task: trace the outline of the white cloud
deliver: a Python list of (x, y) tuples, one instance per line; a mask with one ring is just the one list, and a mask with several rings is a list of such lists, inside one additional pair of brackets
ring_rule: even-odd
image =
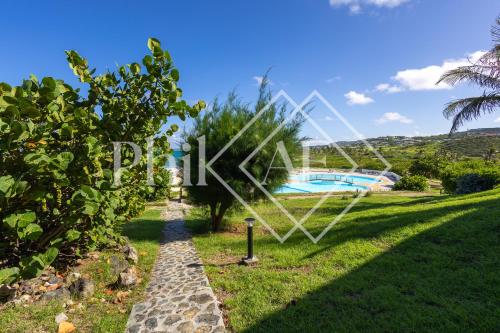
[(330, 78), (329, 78), (324, 81), (327, 83), (332, 83), (336, 81), (341, 80), (341, 77), (339, 76), (335, 76)]
[(408, 124), (413, 123), (413, 120), (406, 117), (396, 112), (387, 112), (389, 113), (384, 113), (383, 116), (375, 121), (378, 124), (383, 124), (389, 122), (399, 122), (404, 124)]
[(334, 121), (334, 118), (330, 116), (325, 116), (324, 120), (329, 121)]
[[(264, 79), (264, 77), (262, 76), (254, 76), (253, 78), (256, 82), (257, 86), (260, 86), (262, 83)], [(272, 81), (268, 78), (267, 79), (267, 83), (270, 85), (274, 85), (274, 82)]]
[(386, 83), (382, 83), (376, 86), (376, 91), (391, 93), (395, 93), (403, 91), (402, 90), (402, 88), (398, 86), (392, 85)]
[(354, 91), (350, 91), (344, 95), (347, 99), (347, 103), (350, 105), (363, 105), (368, 104), (374, 102), (373, 98), (368, 97), (361, 93), (358, 93)]
[(367, 0), (368, 3), (380, 7), (384, 7), (393, 8), (398, 6), (405, 2), (410, 1), (408, 0)]
[(500, 117), (499, 117), (495, 119), (494, 122), (496, 123), (500, 123)]
[(418, 90), (428, 90), (451, 89), (452, 87), (445, 83), (435, 84), (445, 72), (461, 66), (466, 66), (478, 60), (486, 52), (482, 51), (476, 51), (476, 52), (469, 54), (467, 58), (451, 59), (446, 60), (440, 65), (433, 65), (421, 68), (413, 69), (408, 69), (397, 72), (397, 74), (391, 78), (401, 85), (401, 90), (406, 89), (415, 91)]
[(383, 7), (390, 8), (394, 8), (410, 0), (329, 0), (329, 2), (332, 7), (336, 7), (347, 6), (352, 14), (357, 14), (362, 11), (362, 7), (367, 6), (375, 6), (380, 8)]

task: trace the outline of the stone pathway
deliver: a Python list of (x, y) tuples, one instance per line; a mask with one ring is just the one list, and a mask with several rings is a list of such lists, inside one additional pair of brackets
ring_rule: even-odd
[(146, 290), (146, 300), (141, 303), (135, 304), (128, 320), (126, 332), (131, 333), (160, 332), (193, 332), (197, 333), (220, 332), (225, 332), (222, 314), (219, 308), (219, 304), (210, 286), (201, 262), (192, 243), (190, 234), (185, 227), (183, 218), (186, 205), (171, 202), (162, 216), (167, 220), (163, 233), (163, 239), (160, 249), (152, 274), (151, 280)]

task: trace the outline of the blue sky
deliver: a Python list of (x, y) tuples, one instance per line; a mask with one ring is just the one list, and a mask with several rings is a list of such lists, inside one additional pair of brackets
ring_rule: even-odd
[[(65, 61), (64, 50), (75, 49), (88, 58), (89, 62), (101, 72), (114, 66), (140, 60), (147, 51), (146, 41), (149, 36), (157, 37), (170, 52), (181, 74), (181, 85), (189, 102), (201, 99), (210, 102), (217, 96), (222, 98), (235, 87), (245, 101), (254, 101), (257, 92), (256, 81), (270, 67), (270, 76), (275, 92), (283, 89), (298, 103), (315, 90), (323, 95), (356, 129), (367, 137), (386, 135), (423, 135), (448, 132), (451, 123), (441, 115), (443, 105), (451, 99), (481, 93), (478, 89), (464, 85), (451, 89), (433, 86), (434, 78), (444, 69), (464, 63), (466, 57), (477, 55), (491, 46), (489, 30), (500, 10), (500, 2), (493, 0), (456, 0), (452, 1), (420, 0), (213, 1), (123, 1), (66, 1), (28, 2), (8, 2), (2, 5), (2, 42), (0, 46), (0, 80), (15, 85), (32, 73), (40, 77), (48, 75), (77, 84)], [(354, 137), (326, 108), (318, 104), (311, 115), (336, 141)], [(467, 124), (463, 129), (500, 126), (500, 113)], [(306, 126), (303, 133), (315, 139), (319, 134), (310, 126)]]

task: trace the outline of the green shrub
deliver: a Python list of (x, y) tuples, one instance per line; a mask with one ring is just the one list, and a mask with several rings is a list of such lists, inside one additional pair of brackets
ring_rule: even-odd
[[(61, 80), (45, 77), (40, 81), (34, 76), (15, 87), (0, 82), (0, 283), (11, 282), (20, 276), (28, 278), (39, 274), (44, 267), (52, 263), (61, 252), (67, 257), (80, 254), (90, 248), (112, 244), (121, 240), (116, 227), (143, 209), (146, 195), (151, 191), (146, 182), (146, 156), (142, 158), (137, 166), (123, 172), (122, 187), (113, 187), (113, 141), (130, 141), (141, 145), (145, 152), (147, 137), (155, 137), (155, 148), (167, 152), (169, 148), (167, 139), (178, 127), (174, 124), (163, 133), (159, 132), (171, 115), (184, 119), (188, 116), (195, 116), (204, 105), (201, 101), (192, 108), (180, 98), (183, 92), (176, 86), (180, 75), (173, 65), (168, 52), (162, 50), (157, 40), (151, 38), (147, 44), (152, 54), (145, 56), (141, 65), (136, 63), (119, 67), (118, 71), (95, 76), (86, 61), (74, 51), (67, 51), (68, 61), (74, 72), (89, 89), (84, 95)], [(121, 152), (123, 165), (131, 165), (134, 153), (124, 145)], [(155, 159), (155, 166), (164, 166), (165, 160)]]
[[(474, 189), (480, 189), (484, 188), (486, 190), (493, 188), (495, 185), (500, 184), (500, 166), (494, 163), (487, 162), (480, 160), (470, 160), (472, 161), (459, 162), (451, 164), (442, 171), (440, 178), (445, 192), (450, 193), (471, 193), (467, 191)], [(476, 176), (466, 176), (472, 174)]]
[(416, 176), (416, 175), (423, 176), (427, 178), (438, 178), (442, 170), (448, 165), (448, 161), (435, 155), (417, 155), (413, 160), (408, 170), (411, 175)]
[(457, 183), (457, 187), (455, 191), (456, 194), (467, 194), (489, 190), (495, 188), (495, 178), (487, 175), (471, 174), (466, 174), (458, 178)]
[(172, 179), (170, 171), (164, 168), (160, 168), (156, 170), (154, 175), (155, 185), (154, 187), (150, 187), (150, 192), (146, 196), (146, 200), (151, 201), (159, 200), (167, 198), (170, 196), (171, 182)]
[(426, 191), (429, 189), (428, 180), (423, 176), (404, 176), (394, 185), (393, 190), (416, 191), (421, 192)]
[(405, 176), (409, 174), (409, 169), (411, 165), (411, 163), (409, 160), (405, 160), (403, 161), (399, 161), (393, 162), (392, 167), (390, 170), (390, 171), (395, 173), (401, 176)]

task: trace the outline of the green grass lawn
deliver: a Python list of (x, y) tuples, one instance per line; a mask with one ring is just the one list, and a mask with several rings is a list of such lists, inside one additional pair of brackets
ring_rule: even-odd
[[(195, 211), (187, 222), (195, 233), (194, 242), (205, 264), (211, 283), (222, 302), (232, 330), (239, 332), (403, 332), (415, 331), (450, 332), (466, 331), (500, 332), (500, 189), (466, 196), (438, 196), (416, 197), (377, 195), (365, 198), (315, 245), (298, 230), (282, 245), (261, 226), (257, 227), (255, 238), (255, 251), (260, 261), (254, 268), (236, 264), (246, 251), (245, 225), (242, 221), (248, 214), (243, 212), (232, 216), (226, 226), (228, 231), (215, 234), (203, 233), (207, 221)], [(330, 198), (304, 225), (316, 236), (352, 199)], [(292, 225), (283, 214), (269, 204), (261, 204), (254, 207), (282, 236)], [(281, 201), (296, 217), (301, 216), (316, 203), (317, 197)]]
[(160, 210), (149, 209), (142, 216), (128, 223), (124, 227), (123, 234), (130, 238), (132, 245), (139, 251), (139, 259), (138, 268), (142, 281), (122, 303), (114, 304), (112, 300), (116, 299), (117, 290), (113, 290), (112, 294), (109, 293), (109, 285), (115, 282), (116, 277), (111, 274), (108, 258), (115, 253), (111, 251), (102, 251), (98, 260), (85, 262), (80, 268), (82, 275), (90, 277), (96, 284), (95, 299), (82, 300), (83, 309), (71, 313), (63, 307), (62, 302), (53, 302), (46, 305), (36, 304), (27, 307), (17, 306), (10, 306), (0, 309), (0, 332), (57, 332), (57, 326), (54, 319), (59, 312), (65, 312), (70, 320), (76, 327), (78, 332), (101, 333), (124, 332), (129, 313), (134, 303), (139, 302), (144, 298), (143, 293), (149, 278), (149, 273), (153, 266), (159, 247), (159, 242), (162, 228), (164, 224), (160, 217)]

